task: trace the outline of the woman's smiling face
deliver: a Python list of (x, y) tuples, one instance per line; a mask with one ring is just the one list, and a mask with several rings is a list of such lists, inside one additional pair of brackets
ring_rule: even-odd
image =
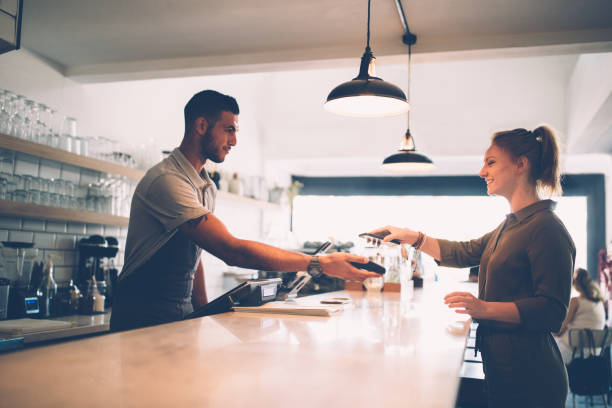
[(484, 155), (484, 163), (482, 168), (479, 173), (479, 176), (484, 179), (487, 185), (487, 191), (489, 195), (497, 195), (509, 198), (516, 187), (518, 182), (518, 167), (516, 161), (505, 151), (496, 145), (492, 144), (487, 150)]

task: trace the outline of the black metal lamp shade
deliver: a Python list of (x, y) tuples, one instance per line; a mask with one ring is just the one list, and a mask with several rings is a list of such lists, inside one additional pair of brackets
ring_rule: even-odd
[(331, 91), (324, 106), (328, 111), (345, 116), (370, 117), (380, 117), (397, 115), (409, 111), (409, 106), (405, 94), (400, 88), (375, 76), (375, 59), (368, 45), (361, 59), (360, 70), (358, 76), (352, 80), (341, 84)]
[(426, 172), (436, 169), (431, 159), (424, 155), (416, 152), (414, 141), (409, 129), (407, 129), (398, 152), (387, 157), (383, 162), (382, 167), (386, 170), (394, 172), (410, 173), (419, 172)]
[(390, 171), (406, 173), (411, 172), (423, 172), (435, 169), (433, 162), (426, 156), (416, 152), (411, 151), (399, 150), (398, 152), (387, 157), (383, 162), (383, 168)]

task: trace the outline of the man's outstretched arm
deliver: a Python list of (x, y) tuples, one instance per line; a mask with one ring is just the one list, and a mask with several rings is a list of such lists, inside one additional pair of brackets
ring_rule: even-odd
[[(229, 265), (253, 269), (272, 271), (306, 271), (312, 256), (282, 249), (258, 242), (249, 240), (245, 240), (234, 237), (220, 220), (212, 214), (209, 213), (186, 223), (179, 227), (180, 232), (188, 236), (202, 248), (221, 259)], [(320, 257), (320, 263), (324, 273), (328, 275), (351, 280), (363, 280), (369, 277), (376, 277), (380, 275), (355, 268), (348, 262), (357, 262), (364, 263), (368, 261), (365, 257), (344, 253), (337, 253)]]

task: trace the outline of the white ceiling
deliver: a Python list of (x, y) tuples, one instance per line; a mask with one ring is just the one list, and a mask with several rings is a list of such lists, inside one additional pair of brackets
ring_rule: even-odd
[[(303, 67), (315, 61), (350, 58), (361, 55), (365, 42), (367, 4), (366, 0), (183, 0), (179, 1), (157, 0), (24, 0), (22, 39), (23, 46), (54, 62), (68, 76), (81, 81), (108, 81), (171, 76), (263, 71)], [(608, 0), (402, 0), (410, 29), (419, 36), (413, 52), (424, 54), (456, 51), (555, 46), (574, 52), (612, 50), (612, 2)], [(372, 45), (377, 57), (404, 54), (407, 47), (400, 41), (403, 30), (394, 0), (372, 0)]]
[[(293, 168), (303, 165), (305, 173), (330, 171), (340, 157), (353, 161), (356, 167), (370, 160), (375, 166), (396, 148), (405, 129), (406, 117), (365, 120), (333, 116), (322, 109), (324, 98), (333, 87), (354, 77), (365, 42), (367, 1), (343, 0), (104, 0), (24, 0), (22, 46), (43, 57), (67, 77), (79, 82), (96, 83), (146, 79), (208, 76), (205, 87), (215, 87), (216, 81), (241, 101), (249, 98), (256, 102), (247, 108), (258, 116), (257, 133), (262, 142), (265, 160), (291, 160)], [(445, 157), (480, 156), (492, 131), (517, 127), (533, 127), (545, 121), (563, 132), (567, 129), (567, 87), (580, 53), (612, 52), (612, 0), (402, 0), (411, 31), (418, 35), (413, 66), (411, 127), (419, 149), (441, 163)], [(403, 29), (394, 0), (372, 0), (372, 49), (378, 60), (378, 75), (406, 89), (406, 47), (401, 41)], [(597, 138), (605, 141), (587, 151), (612, 152), (612, 126), (605, 112), (612, 107), (612, 96), (600, 108), (597, 117), (607, 123), (598, 127)], [(137, 91), (124, 101), (126, 109), (152, 100), (140, 100)], [(246, 74), (235, 90), (229, 88), (228, 74)], [(169, 109), (162, 98), (154, 103), (162, 112)], [(160, 135), (158, 126), (149, 134)], [(156, 93), (152, 84), (147, 92)], [(125, 128), (125, 122), (115, 126)]]

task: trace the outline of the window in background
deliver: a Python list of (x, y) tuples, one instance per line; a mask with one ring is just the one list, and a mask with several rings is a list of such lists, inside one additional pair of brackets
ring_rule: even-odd
[[(322, 241), (331, 236), (340, 241), (354, 241), (357, 253), (364, 243), (357, 237), (359, 233), (388, 224), (407, 227), (425, 232), (430, 236), (454, 240), (467, 240), (481, 236), (497, 227), (510, 210), (506, 200), (500, 197), (466, 196), (337, 196), (301, 195), (294, 198), (293, 217), (293, 231), (299, 241)], [(577, 251), (576, 267), (586, 267), (586, 251), (587, 235), (586, 224), (587, 204), (585, 196), (572, 196), (555, 199), (558, 203), (555, 213), (564, 223), (575, 243)], [(461, 270), (438, 267), (430, 257), (424, 255), (423, 259), (426, 272), (437, 273), (441, 280), (467, 280), (468, 269)]]

